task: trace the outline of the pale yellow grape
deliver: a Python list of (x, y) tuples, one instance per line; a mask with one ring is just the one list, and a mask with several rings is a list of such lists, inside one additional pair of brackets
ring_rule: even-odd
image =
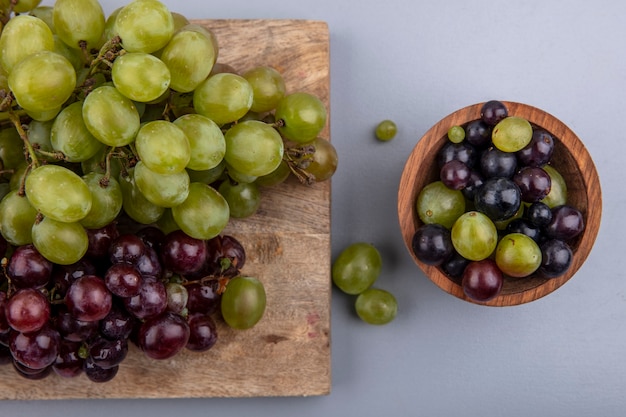
[(56, 33), (70, 48), (81, 49), (81, 42), (86, 42), (87, 50), (100, 46), (105, 26), (105, 18), (103, 10), (98, 0), (56, 0), (53, 12), (53, 20)]
[(192, 24), (184, 27), (176, 33), (162, 51), (160, 55), (161, 60), (166, 64), (170, 71), (171, 75), (171, 88), (176, 91), (181, 92), (190, 92), (196, 89), (200, 83), (208, 77), (215, 63), (218, 53), (218, 45), (214, 38), (208, 30), (198, 25)]
[(178, 205), (185, 201), (189, 193), (190, 180), (186, 170), (172, 174), (160, 174), (151, 170), (140, 160), (135, 167), (135, 179), (137, 186), (146, 199), (156, 205), (161, 207), (170, 208)]
[(26, 178), (25, 185), (26, 196), (33, 207), (38, 210), (45, 216), (64, 222), (75, 222), (84, 218), (92, 208), (92, 197), (89, 189), (81, 177), (67, 168), (57, 165), (48, 164), (39, 166), (31, 171)]
[(37, 215), (37, 211), (30, 203), (26, 197), (19, 194), (17, 190), (13, 190), (6, 194), (0, 202), (0, 230), (5, 239), (11, 244), (15, 246), (20, 246), (32, 243), (32, 237), (31, 230)]
[(121, 147), (130, 144), (135, 138), (140, 126), (140, 118), (136, 107), (132, 101), (120, 93), (115, 87), (108, 85), (102, 85), (90, 93), (85, 99), (83, 105), (83, 118), (86, 125), (90, 132), (99, 140), (103, 143), (109, 146)]
[(92, 195), (92, 207), (88, 214), (79, 222), (86, 228), (97, 229), (105, 226), (115, 220), (122, 208), (122, 192), (118, 181), (113, 177), (109, 177), (106, 182), (106, 187), (102, 182), (105, 176), (103, 173), (95, 172), (90, 172), (82, 177), (90, 190)]
[(157, 0), (136, 0), (129, 3), (121, 9), (117, 15), (113, 32), (121, 37), (124, 49), (130, 52), (141, 52), (150, 53), (158, 51), (168, 43), (174, 33), (174, 19), (171, 14), (166, 5)]
[(3, 69), (9, 74), (16, 64), (26, 57), (34, 53), (42, 51), (54, 51), (54, 45), (53, 33), (44, 21), (36, 17), (28, 15), (21, 15), (11, 18), (2, 30), (0, 37), (0, 63)]
[(22, 13), (29, 12), (36, 7), (41, 3), (41, 0), (17, 0), (17, 1), (13, 8), (14, 12), (18, 13)]
[(217, 124), (207, 117), (197, 114), (187, 114), (176, 119), (173, 123), (177, 126), (182, 129), (189, 141), (191, 156), (186, 168), (198, 171), (204, 171), (214, 168), (220, 164), (224, 157), (226, 149), (224, 134)]
[(250, 83), (244, 78), (236, 74), (228, 73), (220, 73), (211, 76), (198, 86), (193, 95), (193, 104), (196, 112), (210, 118), (220, 126), (229, 123), (239, 120), (250, 110), (253, 100), (253, 92)]
[(175, 12), (171, 12), (172, 17), (174, 21), (174, 32), (176, 32), (180, 29), (189, 24), (190, 24), (190, 22), (187, 18), (187, 17), (179, 13)]
[(130, 218), (141, 224), (149, 224), (157, 222), (164, 213), (165, 208), (156, 205), (147, 200), (138, 188), (134, 176), (134, 168), (129, 168), (126, 175), (120, 174), (118, 181), (122, 190), (123, 202), (123, 209)]
[(19, 62), (10, 73), (8, 81), (11, 90), (20, 106), (29, 111), (36, 112), (47, 112), (56, 110), (67, 101), (76, 86), (76, 73), (71, 63), (64, 57), (57, 53), (49, 51), (41, 51), (28, 56)]
[(64, 108), (57, 116), (52, 125), (50, 136), (50, 140), (54, 149), (63, 153), (69, 162), (81, 162), (89, 159), (104, 148), (104, 144), (95, 138), (86, 127), (82, 115), (83, 102), (77, 101)]
[(171, 122), (163, 120), (156, 120), (142, 125), (135, 139), (135, 144), (137, 153), (146, 166), (155, 172), (162, 174), (172, 174), (180, 172), (184, 170), (191, 158), (191, 150), (189, 141), (183, 130)]
[(167, 66), (159, 59), (151, 54), (137, 52), (124, 54), (115, 60), (112, 69), (112, 80), (118, 91), (131, 100), (139, 102), (149, 102), (157, 99), (167, 91), (171, 80), (170, 72)]
[(176, 223), (186, 234), (197, 239), (210, 239), (220, 234), (226, 226), (230, 218), (230, 212), (228, 204), (224, 198), (213, 188), (208, 185), (200, 183), (191, 183), (188, 197), (184, 202), (177, 206), (172, 208), (172, 215)]
[(88, 236), (86, 231), (83, 226), (75, 222), (66, 223), (57, 221), (48, 217), (44, 217), (42, 221), (38, 222), (33, 225), (32, 232), (33, 243), (36, 249), (47, 259), (55, 264), (64, 265), (69, 265), (78, 262), (85, 254), (88, 248)]

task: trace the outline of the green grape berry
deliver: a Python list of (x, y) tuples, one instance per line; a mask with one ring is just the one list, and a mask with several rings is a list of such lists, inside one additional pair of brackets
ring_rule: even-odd
[(395, 296), (388, 291), (376, 288), (369, 288), (358, 295), (355, 304), (355, 309), (358, 316), (367, 323), (375, 325), (384, 325), (394, 320), (397, 314), (398, 306)]
[(87, 216), (92, 206), (92, 196), (89, 188), (81, 177), (67, 168), (57, 165), (48, 164), (40, 166), (32, 170), (26, 178), (25, 189), (28, 199), (32, 206), (45, 216), (61, 222), (77, 222)]
[(242, 174), (257, 177), (267, 175), (276, 169), (282, 161), (284, 150), (284, 145), (282, 139), (279, 134), (274, 128), (267, 124), (259, 121), (250, 120), (239, 123), (230, 128), (225, 134), (226, 150), (224, 158), (229, 165)]
[(260, 321), (264, 314), (266, 306), (266, 294), (264, 286), (257, 278), (245, 276), (238, 276), (229, 281), (223, 294), (221, 300), (221, 313), (226, 323), (232, 328), (242, 330), (248, 329), (254, 326)]
[(454, 224), (451, 230), (451, 237), (453, 245), (457, 252), (466, 259), (473, 261), (477, 261), (485, 259), (491, 255), (496, 248), (498, 241), (498, 237), (497, 228), (489, 217), (477, 211), (469, 211), (460, 216)]
[(279, 130), (284, 137), (292, 141), (299, 143), (308, 143), (315, 139), (321, 132), (326, 125), (327, 115), (327, 111), (325, 105), (317, 96), (303, 92), (296, 92), (285, 96), (279, 103), (276, 109), (275, 116), (276, 120), (281, 122), (279, 125)]
[(450, 229), (458, 218), (465, 212), (466, 206), (465, 198), (462, 192), (458, 190), (453, 190), (447, 187), (440, 181), (434, 181), (423, 188), (418, 195), (416, 203), (418, 216), (423, 223), (428, 224), (439, 224)]
[(522, 149), (529, 144), (532, 138), (533, 132), (531, 124), (524, 118), (516, 116), (508, 116), (496, 124), (493, 129), (492, 134), (492, 141), (495, 147), (504, 152), (516, 152)]
[(375, 131), (375, 135), (378, 140), (386, 142), (391, 140), (396, 137), (397, 131), (397, 126), (395, 122), (391, 120), (382, 120), (376, 127)]
[(135, 52), (137, 53), (127, 53), (119, 57), (114, 61), (111, 75), (114, 86), (118, 89), (118, 91), (131, 100), (144, 103), (156, 100), (168, 91), (171, 80), (170, 70), (163, 61), (151, 54)]
[(465, 138), (465, 131), (463, 127), (461, 126), (456, 125), (450, 127), (447, 133), (447, 136), (450, 141), (454, 143), (461, 143)]
[(541, 250), (538, 245), (533, 239), (526, 235), (521, 233), (510, 233), (502, 237), (496, 248), (495, 256), (495, 260), (498, 267), (504, 274), (513, 277), (520, 278), (528, 276), (535, 272), (541, 264), (542, 258)]
[(371, 244), (363, 242), (356, 242), (345, 248), (339, 255), (333, 263), (331, 272), (333, 283), (341, 290), (346, 293), (355, 295), (361, 293), (372, 286), (379, 276), (382, 268), (382, 258), (378, 250)]
[(86, 231), (82, 225), (76, 222), (60, 222), (48, 217), (44, 217), (43, 221), (37, 222), (33, 225), (32, 232), (33, 243), (35, 247), (44, 257), (55, 264), (64, 265), (69, 265), (77, 262), (86, 254), (88, 247), (88, 236)]

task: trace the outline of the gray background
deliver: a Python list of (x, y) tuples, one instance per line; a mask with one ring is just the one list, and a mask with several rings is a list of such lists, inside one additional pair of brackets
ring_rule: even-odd
[[(626, 209), (623, 181), (626, 84), (626, 3), (619, 0), (574, 1), (558, 0), (493, 1), (325, 0), (289, 2), (236, 0), (220, 1), (165, 0), (170, 8), (192, 18), (298, 18), (324, 20), (329, 23), (331, 43), (332, 140), (340, 154), (340, 166), (332, 182), (332, 247), (334, 255), (354, 240), (370, 241), (381, 249), (385, 266), (378, 285), (395, 293), (401, 306), (396, 321), (382, 328), (362, 324), (352, 311), (352, 298), (332, 292), (332, 393), (326, 397), (300, 398), (15, 402), (0, 402), (0, 416), (187, 416), (318, 416), (322, 415), (363, 416), (623, 416), (626, 409), (626, 281), (624, 275), (626, 261), (620, 241), (626, 229), (621, 216)], [(538, 301), (522, 306), (506, 308), (477, 307), (448, 295), (432, 284), (412, 262), (399, 233), (396, 207), (397, 185), (407, 156), (421, 135), (438, 120), (461, 107), (491, 99), (518, 101), (547, 110), (571, 127), (583, 140), (596, 163), (603, 187), (604, 209), (602, 225), (594, 250), (577, 275), (558, 291)], [(400, 134), (390, 143), (378, 143), (371, 134), (375, 124), (386, 117), (397, 121)], [(107, 15), (127, 0), (101, 0)]]

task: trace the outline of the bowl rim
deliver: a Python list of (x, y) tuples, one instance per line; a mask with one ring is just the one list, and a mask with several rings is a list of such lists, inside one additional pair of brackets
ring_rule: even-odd
[(454, 111), (431, 127), (418, 141), (409, 155), (402, 172), (398, 190), (398, 220), (405, 245), (411, 257), (427, 277), (441, 289), (457, 298), (475, 304), (498, 307), (519, 305), (537, 300), (555, 291), (567, 282), (578, 270), (586, 260), (593, 246), (599, 230), (602, 208), (602, 195), (599, 177), (591, 156), (578, 136), (564, 123), (546, 111), (533, 106), (517, 102), (500, 100), (507, 107), (509, 116), (518, 116), (526, 118), (533, 125), (546, 128), (575, 157), (586, 194), (588, 203), (586, 213), (585, 228), (568, 271), (559, 277), (552, 278), (533, 288), (517, 292), (501, 294), (488, 301), (480, 302), (467, 297), (459, 284), (445, 274), (436, 266), (428, 265), (420, 261), (413, 252), (411, 241), (417, 227), (417, 217), (414, 206), (418, 194), (416, 173), (421, 155), (435, 154), (448, 130), (452, 125), (461, 125), (480, 118), (480, 112), (484, 102), (473, 104)]

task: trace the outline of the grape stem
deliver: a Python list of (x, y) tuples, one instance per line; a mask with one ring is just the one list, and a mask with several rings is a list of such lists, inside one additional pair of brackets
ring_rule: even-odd
[(35, 150), (31, 144), (29, 140), (28, 136), (21, 122), (20, 117), (15, 114), (12, 110), (9, 110), (9, 118), (13, 124), (23, 142), (25, 147), (26, 158), (30, 160), (30, 165), (35, 168), (39, 166), (39, 161), (36, 154)]

